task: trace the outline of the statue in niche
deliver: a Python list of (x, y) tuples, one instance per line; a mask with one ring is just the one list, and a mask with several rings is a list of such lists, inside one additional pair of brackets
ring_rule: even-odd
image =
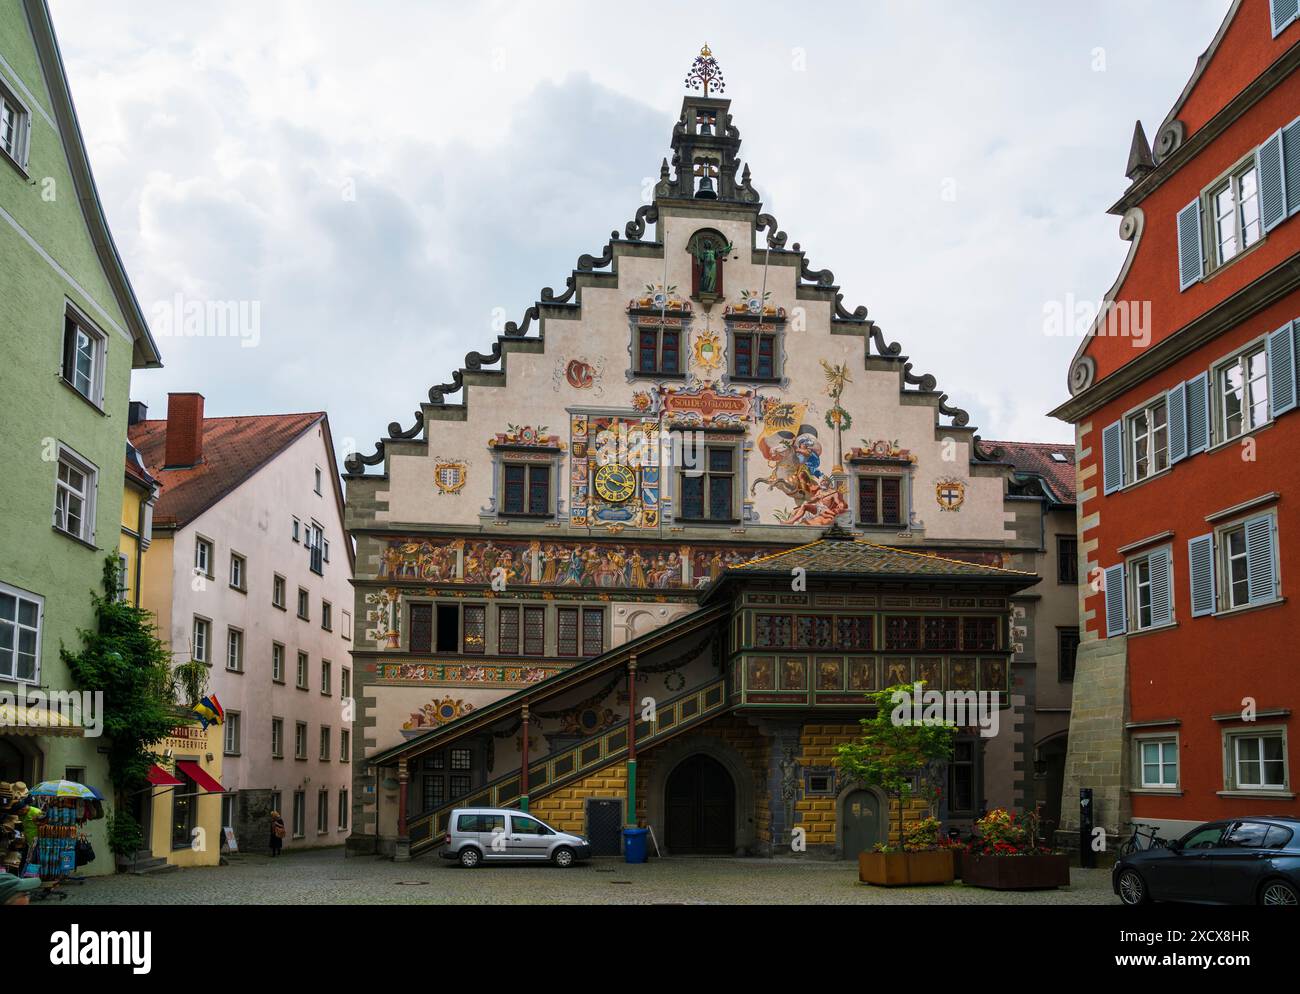
[(687, 247), (687, 251), (693, 258), (692, 272), (693, 276), (694, 298), (709, 302), (722, 297), (724, 261), (734, 248), (732, 243), (726, 242), (719, 233), (705, 230), (693, 236)]

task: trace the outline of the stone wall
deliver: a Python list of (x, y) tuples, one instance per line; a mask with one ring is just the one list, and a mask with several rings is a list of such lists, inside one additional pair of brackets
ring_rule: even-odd
[(1079, 788), (1093, 788), (1094, 825), (1105, 828), (1110, 848), (1129, 819), (1131, 809), (1125, 786), (1127, 739), (1125, 728), (1127, 717), (1127, 638), (1120, 636), (1107, 639), (1088, 639), (1081, 644), (1078, 653), (1062, 800), (1062, 814), (1058, 843), (1072, 849), (1078, 849), (1079, 809)]

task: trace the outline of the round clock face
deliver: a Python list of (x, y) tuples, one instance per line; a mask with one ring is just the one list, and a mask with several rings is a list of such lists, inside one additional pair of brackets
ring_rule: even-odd
[(597, 493), (601, 498), (611, 503), (620, 503), (629, 499), (635, 491), (636, 483), (634, 470), (626, 466), (610, 464), (598, 468), (595, 473), (594, 486)]

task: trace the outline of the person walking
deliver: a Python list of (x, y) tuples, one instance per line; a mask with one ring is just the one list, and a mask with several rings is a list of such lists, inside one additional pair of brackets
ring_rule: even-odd
[(269, 844), (272, 857), (278, 856), (281, 852), (285, 833), (285, 824), (279, 812), (272, 811), (271, 816)]

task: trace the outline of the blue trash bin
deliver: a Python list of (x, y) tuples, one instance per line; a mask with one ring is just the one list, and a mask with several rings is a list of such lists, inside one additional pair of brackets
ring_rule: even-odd
[(647, 845), (646, 838), (649, 829), (635, 828), (625, 828), (623, 832), (625, 844), (625, 862), (630, 864), (635, 863), (645, 863), (647, 859)]

